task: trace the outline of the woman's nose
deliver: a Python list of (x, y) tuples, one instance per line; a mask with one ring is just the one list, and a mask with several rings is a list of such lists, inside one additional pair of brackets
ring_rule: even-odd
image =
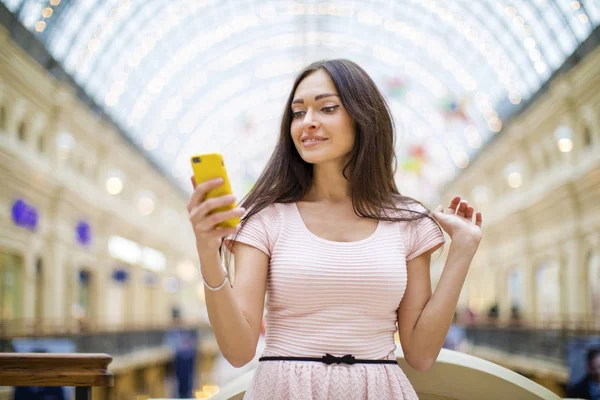
[(319, 122), (314, 119), (314, 115), (312, 111), (308, 110), (305, 116), (303, 123), (304, 129), (309, 130), (318, 128), (319, 124)]

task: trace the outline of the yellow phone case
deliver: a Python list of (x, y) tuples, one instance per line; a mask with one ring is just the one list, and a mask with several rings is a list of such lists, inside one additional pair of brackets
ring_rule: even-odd
[[(224, 182), (221, 186), (211, 190), (207, 193), (206, 198), (210, 198), (219, 197), (224, 195), (233, 194), (222, 155), (218, 153), (212, 153), (208, 154), (202, 154), (191, 156), (191, 163), (194, 176), (197, 185), (208, 180), (218, 178), (222, 178)], [(231, 218), (217, 225), (219, 227), (236, 227), (240, 222), (240, 218)], [(212, 212), (220, 212), (230, 210), (236, 208), (234, 203), (229, 206), (221, 207)]]

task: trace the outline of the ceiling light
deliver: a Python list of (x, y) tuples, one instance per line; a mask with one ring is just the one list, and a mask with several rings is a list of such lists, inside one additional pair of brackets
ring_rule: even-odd
[(547, 68), (546, 64), (545, 63), (541, 61), (537, 61), (534, 66), (535, 66), (535, 68), (538, 73), (538, 74), (542, 74), (546, 72)]
[(511, 103), (516, 105), (521, 103), (521, 99), (522, 101), (521, 95), (517, 92), (510, 92), (509, 95), (509, 99)]
[(189, 282), (193, 281), (197, 275), (197, 268), (192, 262), (188, 261), (183, 261), (178, 264), (177, 269), (177, 273), (180, 278), (184, 281)]
[(110, 91), (105, 97), (104, 101), (106, 106), (110, 107), (114, 106), (118, 103), (119, 99), (119, 95), (117, 93)]
[(522, 184), (522, 177), (519, 173), (515, 172), (509, 174), (508, 178), (507, 178), (509, 186), (513, 188), (519, 188)]
[(107, 179), (106, 184), (106, 190), (107, 190), (109, 194), (114, 195), (120, 194), (123, 188), (123, 184), (121, 179), (117, 177), (111, 177)]
[(155, 196), (153, 192), (149, 191), (143, 191), (138, 194), (138, 198), (137, 203), (138, 210), (143, 216), (150, 215), (154, 211), (155, 207)]
[(557, 142), (558, 147), (560, 152), (564, 153), (572, 151), (573, 147), (573, 143), (571, 139), (563, 138), (564, 139), (559, 139)]
[(521, 170), (521, 166), (517, 163), (510, 163), (505, 167), (504, 171), (507, 178), (507, 182), (509, 186), (513, 188), (517, 188), (521, 186), (522, 182)]
[(158, 136), (154, 135), (149, 135), (144, 138), (143, 143), (144, 149), (150, 151), (154, 150), (158, 147), (159, 141), (159, 140)]

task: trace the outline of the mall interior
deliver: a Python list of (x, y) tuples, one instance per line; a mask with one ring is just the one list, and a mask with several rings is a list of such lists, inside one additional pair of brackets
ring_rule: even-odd
[[(483, 237), (462, 289), (451, 328), (437, 362), (428, 372), (414, 371), (397, 359), (422, 399), (600, 399), (600, 347), (600, 1), (596, 0), (169, 0), (0, 0), (0, 399), (155, 399), (160, 398), (241, 399), (258, 361), (234, 369), (221, 354), (208, 318), (196, 244), (186, 207), (192, 193), (190, 156), (214, 151), (223, 155), (234, 192), (239, 200), (253, 188), (276, 144), (284, 106), (297, 72), (315, 60), (342, 58), (353, 60), (368, 72), (386, 99), (396, 124), (397, 185), (401, 193), (417, 199), (431, 210), (459, 194), (484, 215)], [(44, 380), (31, 371), (43, 364), (18, 357), (25, 352), (40, 356), (105, 355), (102, 379), (70, 384), (61, 378), (78, 373), (75, 362), (44, 364)], [(447, 245), (431, 265), (432, 289), (438, 284), (447, 254)], [(268, 323), (262, 330), (257, 358), (269, 332)], [(573, 390), (585, 380), (587, 394)]]

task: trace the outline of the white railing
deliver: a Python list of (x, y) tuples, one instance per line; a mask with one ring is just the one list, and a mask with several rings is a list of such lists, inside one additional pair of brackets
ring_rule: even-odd
[[(424, 372), (416, 371), (407, 364), (399, 347), (396, 355), (400, 365), (412, 384), (421, 400), (479, 400), (483, 399), (490, 400), (522, 399), (561, 400), (561, 398), (546, 388), (506, 368), (480, 358), (466, 354), (446, 349), (442, 349), (435, 364), (428, 370)], [(255, 370), (251, 370), (231, 381), (209, 400), (241, 400), (250, 384)]]

